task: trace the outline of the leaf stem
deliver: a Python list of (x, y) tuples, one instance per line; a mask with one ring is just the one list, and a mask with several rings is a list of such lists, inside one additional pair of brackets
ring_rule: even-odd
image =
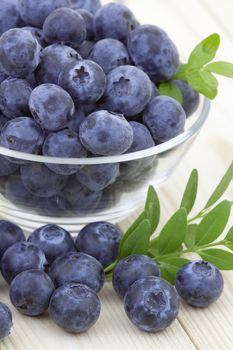
[(118, 259), (116, 260), (111, 264), (104, 269), (104, 270), (106, 274), (112, 272), (115, 267), (117, 264), (119, 260)]
[(112, 280), (112, 273), (108, 273), (110, 274), (106, 274), (105, 277), (105, 281), (108, 282)]
[(193, 222), (194, 221), (198, 220), (196, 219), (201, 219), (209, 209), (210, 208), (207, 208), (200, 211), (200, 212), (193, 217), (189, 219), (188, 220), (188, 224)]
[(166, 258), (175, 257), (180, 257), (178, 256), (182, 255), (186, 253), (190, 253), (193, 252), (193, 247), (191, 248), (189, 248), (182, 251), (178, 251), (171, 253), (163, 255), (159, 255), (154, 257), (153, 260), (161, 260)]
[(209, 244), (204, 245), (197, 247), (198, 248), (194, 251), (196, 252), (200, 251), (206, 248), (209, 248), (221, 245), (224, 245), (225, 244), (225, 240), (220, 240), (222, 241), (219, 241)]
[[(194, 221), (195, 221), (204, 217), (205, 214), (210, 210), (212, 206), (210, 207), (205, 208), (202, 210), (197, 214), (193, 217), (189, 219), (188, 220), (188, 224), (193, 222)], [(233, 201), (229, 201), (230, 205), (233, 206)]]
[(160, 255), (153, 257), (153, 260), (160, 260), (173, 257), (178, 257), (184, 254), (189, 253), (198, 253), (198, 252), (203, 250), (204, 249), (213, 247), (226, 244), (225, 243), (225, 240), (221, 240), (213, 243), (207, 244), (200, 246), (195, 246), (185, 249), (181, 251), (177, 251), (169, 254), (161, 255)]

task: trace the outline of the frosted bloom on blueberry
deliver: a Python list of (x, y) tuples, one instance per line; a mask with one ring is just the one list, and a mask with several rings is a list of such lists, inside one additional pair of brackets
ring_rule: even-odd
[(223, 290), (223, 278), (220, 271), (213, 265), (208, 262), (202, 261), (193, 261), (186, 264), (179, 269), (176, 276), (175, 285), (177, 290), (179, 294), (184, 300), (188, 304), (195, 307), (206, 307), (216, 301), (220, 296)]

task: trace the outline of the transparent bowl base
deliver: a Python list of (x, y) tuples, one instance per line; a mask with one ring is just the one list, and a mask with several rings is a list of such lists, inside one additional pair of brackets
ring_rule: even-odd
[[(27, 212), (23, 209), (13, 204), (1, 195), (0, 196), (0, 218), (2, 219), (11, 221), (19, 225), (24, 231), (26, 235), (28, 235), (37, 228), (50, 223), (56, 224), (61, 226), (70, 232), (74, 237), (87, 224), (94, 221), (107, 221), (114, 224), (118, 224), (127, 218), (138, 209), (143, 206), (145, 200), (147, 187), (149, 186), (146, 186), (137, 191), (136, 197), (132, 192), (131, 204), (130, 202), (129, 204), (128, 193), (122, 195), (120, 200), (117, 205), (107, 210), (106, 209), (94, 215), (74, 217), (60, 217), (44, 216), (38, 215), (32, 212)], [(166, 172), (162, 177), (160, 173), (159, 179), (152, 181), (150, 183), (155, 188), (159, 188), (167, 179), (172, 171)]]

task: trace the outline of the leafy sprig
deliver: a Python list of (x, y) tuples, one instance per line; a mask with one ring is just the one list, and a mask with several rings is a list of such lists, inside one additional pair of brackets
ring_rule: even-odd
[(215, 76), (215, 74), (231, 78), (233, 78), (233, 64), (225, 61), (220, 61), (212, 62), (215, 57), (220, 45), (220, 36), (215, 33), (206, 38), (197, 45), (191, 53), (187, 63), (180, 65), (179, 69), (171, 80), (171, 81), (159, 84), (159, 90), (161, 95), (166, 95), (175, 98), (178, 102), (182, 103), (182, 94), (180, 90), (172, 81), (173, 80), (185, 80), (192, 88), (210, 99), (214, 99), (218, 93), (218, 81)]
[(209, 198), (204, 208), (192, 217), (188, 217), (195, 203), (198, 190), (198, 171), (194, 168), (189, 178), (182, 197), (180, 207), (163, 226), (159, 234), (152, 237), (158, 226), (160, 218), (160, 204), (158, 196), (154, 188), (151, 185), (148, 190), (145, 206), (143, 211), (128, 229), (122, 239), (119, 249), (119, 253), (116, 261), (105, 269), (106, 274), (110, 276), (118, 261), (125, 257), (134, 254), (144, 254), (149, 256), (157, 262), (160, 266), (162, 277), (174, 284), (174, 279), (178, 269), (190, 260), (188, 253), (194, 253), (203, 259), (212, 263), (219, 268), (223, 270), (233, 270), (233, 225), (229, 230), (224, 239), (219, 239), (226, 227), (229, 219), (233, 202), (226, 200), (219, 201), (227, 189), (233, 178), (233, 161), (227, 171), (214, 191)]

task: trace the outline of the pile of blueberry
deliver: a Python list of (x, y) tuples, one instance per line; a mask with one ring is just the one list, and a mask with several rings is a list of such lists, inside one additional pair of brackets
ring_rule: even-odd
[[(104, 268), (115, 261), (117, 257), (122, 234), (119, 228), (107, 222), (96, 222), (89, 224), (82, 229), (74, 241), (69, 232), (58, 226), (51, 224), (37, 229), (26, 239), (20, 227), (8, 221), (0, 220), (0, 247), (1, 269), (2, 276), (9, 285), (9, 293), (10, 299), (15, 308), (21, 313), (28, 316), (35, 316), (43, 314), (47, 309), (51, 318), (56, 324), (67, 332), (76, 333), (84, 332), (92, 326), (99, 318), (101, 307), (98, 292), (103, 288), (105, 276)], [(161, 277), (158, 264), (148, 256), (142, 255), (131, 255), (119, 261), (113, 272), (112, 279), (113, 287), (120, 298), (124, 298), (124, 307), (128, 317), (139, 329), (149, 332), (157, 332), (165, 329), (174, 321), (178, 314), (179, 308), (179, 295), (190, 305), (196, 307), (206, 307), (218, 299), (223, 289), (223, 278), (218, 269), (209, 263), (202, 261), (193, 261), (181, 267), (176, 276), (175, 288)], [(0, 302), (0, 340), (8, 335), (12, 326), (12, 316), (8, 307)]]
[[(77, 158), (111, 156), (143, 150), (164, 142), (183, 132), (186, 119), (198, 108), (199, 96), (185, 81), (174, 81), (183, 94), (183, 105), (170, 97), (160, 96), (157, 85), (162, 82), (172, 79), (179, 66), (179, 55), (176, 47), (164, 30), (154, 25), (140, 25), (131, 10), (122, 4), (112, 3), (102, 6), (98, 0), (1, 0), (0, 7), (0, 146), (20, 152), (55, 157)], [(81, 215), (105, 208), (110, 203), (123, 182), (142, 181), (152, 168), (156, 166), (153, 157), (128, 163), (85, 166), (36, 163), (0, 156), (0, 192), (17, 205), (30, 207), (45, 215)]]

